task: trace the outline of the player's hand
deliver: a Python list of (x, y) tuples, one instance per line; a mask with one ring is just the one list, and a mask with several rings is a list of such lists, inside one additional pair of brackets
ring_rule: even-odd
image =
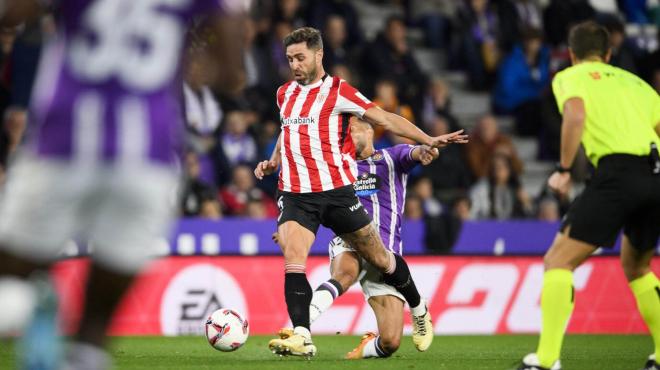
[(279, 236), (278, 232), (274, 232), (272, 235), (272, 240), (277, 244), (279, 244)]
[(562, 196), (566, 196), (570, 190), (571, 186), (571, 177), (570, 172), (559, 172), (555, 171), (548, 180), (548, 184), (549, 188), (557, 193)]
[(264, 176), (267, 176), (273, 173), (278, 169), (278, 164), (274, 161), (270, 160), (266, 160), (257, 164), (257, 165), (254, 171), (255, 177), (260, 180), (262, 180)]
[(420, 155), (419, 160), (422, 165), (426, 165), (430, 164), (433, 160), (437, 159), (439, 155), (439, 151), (438, 148), (430, 147), (426, 145), (422, 145), (418, 148), (420, 148)]
[(469, 142), (469, 138), (467, 134), (463, 134), (464, 130), (462, 129), (448, 134), (442, 135), (432, 138), (431, 146), (435, 148), (441, 148), (446, 146), (450, 144), (463, 144)]

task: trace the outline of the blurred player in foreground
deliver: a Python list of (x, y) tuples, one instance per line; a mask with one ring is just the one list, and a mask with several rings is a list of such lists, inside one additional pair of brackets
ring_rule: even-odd
[(552, 245), (544, 257), (545, 269), (541, 299), (542, 328), (537, 351), (524, 357), (520, 370), (561, 369), (559, 358), (564, 335), (574, 304), (573, 271), (581, 264), (600, 246), (612, 247), (622, 227), (621, 263), (641, 314), (654, 340), (655, 350), (646, 363), (644, 370), (660, 370), (657, 360), (660, 355), (660, 282), (649, 266), (660, 235), (660, 158), (657, 150), (660, 145), (660, 97), (652, 88), (635, 75), (607, 64), (611, 54), (606, 30), (592, 21), (574, 26), (569, 35), (569, 47), (573, 66), (557, 74), (553, 82), (553, 90), (563, 116), (560, 163), (549, 180), (549, 186), (560, 193), (566, 193), (570, 186), (570, 169), (581, 142), (596, 170), (591, 182), (570, 208)]
[(443, 147), (452, 143), (466, 142), (467, 136), (460, 131), (432, 138), (403, 117), (380, 109), (344, 80), (327, 75), (323, 68), (323, 45), (321, 33), (314, 28), (302, 27), (289, 34), (284, 40), (286, 54), (294, 79), (281, 86), (276, 95), (282, 132), (270, 160), (260, 162), (255, 170), (255, 176), (260, 179), (282, 167), (278, 183), (278, 203), (280, 214), (277, 221), (279, 240), (285, 260), (284, 273), (284, 290), (288, 313), (294, 328), (294, 334), (285, 339), (279, 338), (269, 341), (269, 347), (274, 353), (313, 357), (317, 352), (312, 340), (309, 321), (309, 305), (314, 294), (306, 276), (306, 260), (320, 224), (324, 225), (349, 242), (355, 250), (383, 273), (385, 280), (404, 296), (411, 308), (411, 314), (421, 320), (413, 320), (413, 342), (419, 347), (432, 340), (432, 325), (426, 303), (421, 298), (405, 261), (401, 256), (386, 250), (369, 216), (355, 194), (353, 187), (356, 177), (355, 155), (349, 123), (350, 116), (356, 116), (399, 135), (432, 147)]
[[(29, 17), (38, 17), (44, 8), (52, 8), (58, 20), (58, 34), (43, 52), (30, 110), (30, 119), (34, 129), (29, 145), (13, 163), (0, 202), (0, 305), (3, 309), (22, 301), (24, 308), (36, 303), (32, 325), (24, 332), (22, 344), (22, 369), (105, 369), (110, 367), (110, 358), (106, 351), (108, 326), (116, 306), (136, 274), (155, 254), (154, 248), (157, 238), (165, 237), (170, 219), (172, 198), (177, 177), (173, 164), (178, 131), (182, 125), (179, 99), (181, 87), (180, 61), (187, 27), (197, 15), (219, 13), (210, 23), (218, 42), (213, 49), (218, 58), (220, 86), (232, 91), (237, 90), (243, 82), (241, 34), (242, 19), (235, 15), (247, 11), (247, 1), (189, 0), (0, 0), (0, 14), (5, 24), (15, 24)], [(56, 300), (46, 277), (33, 291), (25, 278), (34, 277), (34, 272), (52, 265), (66, 241), (80, 235), (94, 245), (82, 319), (62, 366), (60, 360), (56, 323)], [(0, 328), (21, 329), (18, 324), (30, 310), (1, 310)]]
[[(438, 149), (422, 145), (414, 146), (404, 144), (376, 151), (373, 145), (373, 129), (369, 123), (355, 118), (351, 118), (351, 131), (358, 161), (358, 177), (354, 185), (356, 193), (365, 209), (372, 215), (386, 249), (402, 255), (401, 226), (408, 174), (419, 163), (426, 165), (438, 157)], [(363, 336), (361, 343), (352, 351), (347, 354), (346, 359), (356, 359), (376, 357), (389, 357), (398, 349), (403, 330), (405, 298), (393, 287), (384, 283), (382, 273), (362, 258), (341, 237), (336, 237), (329, 243), (329, 253), (331, 261), (331, 279), (321, 284), (314, 293), (310, 306), (310, 323), (314, 322), (323, 312), (327, 311), (334, 301), (360, 279), (362, 290), (376, 317), (378, 328), (378, 334), (370, 332)], [(283, 337), (289, 335), (292, 329), (284, 329), (279, 333)], [(429, 342), (417, 350), (425, 351), (432, 342)]]

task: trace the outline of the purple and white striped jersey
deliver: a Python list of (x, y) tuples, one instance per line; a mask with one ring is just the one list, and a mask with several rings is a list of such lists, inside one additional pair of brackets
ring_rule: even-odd
[(381, 238), (386, 248), (398, 254), (402, 254), (401, 229), (401, 221), (405, 202), (408, 173), (414, 168), (417, 163), (412, 157), (412, 152), (415, 146), (403, 144), (376, 151), (367, 159), (357, 161), (358, 169), (358, 177), (354, 185), (355, 192), (368, 213), (372, 215), (373, 220), (378, 227)]
[(216, 11), (230, 11), (236, 0), (45, 0), (57, 9), (58, 33), (43, 52), (30, 110), (32, 128), (31, 147), (39, 156), (75, 162), (100, 163), (138, 163), (143, 162), (170, 164), (174, 157), (173, 148), (176, 144), (182, 126), (180, 61), (187, 27), (194, 15)]

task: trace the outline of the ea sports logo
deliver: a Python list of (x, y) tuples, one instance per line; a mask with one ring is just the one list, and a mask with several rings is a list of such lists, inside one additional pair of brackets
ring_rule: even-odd
[(241, 312), (248, 312), (246, 302), (239, 284), (232, 275), (221, 268), (210, 264), (197, 264), (185, 268), (176, 274), (170, 281), (161, 301), (160, 318), (162, 333), (166, 335), (199, 335), (204, 333), (204, 322), (210, 314), (222, 307), (231, 307)]

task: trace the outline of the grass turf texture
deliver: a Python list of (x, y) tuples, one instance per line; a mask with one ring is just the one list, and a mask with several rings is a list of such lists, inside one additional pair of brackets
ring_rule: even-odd
[[(523, 356), (535, 349), (537, 336), (436, 336), (429, 351), (421, 354), (415, 350), (409, 337), (404, 337), (399, 351), (390, 358), (355, 361), (342, 360), (343, 356), (359, 342), (359, 337), (345, 336), (314, 336), (320, 354), (310, 360), (294, 357), (280, 358), (270, 353), (267, 348), (268, 336), (252, 336), (244, 346), (235, 352), (229, 353), (218, 352), (210, 347), (203, 337), (118, 337), (113, 343), (113, 354), (115, 358), (115, 368), (121, 370), (190, 369), (362, 369), (370, 370), (401, 369), (512, 369)], [(587, 370), (593, 369), (612, 370), (640, 369), (652, 350), (652, 341), (649, 336), (573, 335), (565, 339), (562, 363), (564, 369)], [(13, 369), (13, 352), (11, 342), (0, 342), (0, 369)]]

